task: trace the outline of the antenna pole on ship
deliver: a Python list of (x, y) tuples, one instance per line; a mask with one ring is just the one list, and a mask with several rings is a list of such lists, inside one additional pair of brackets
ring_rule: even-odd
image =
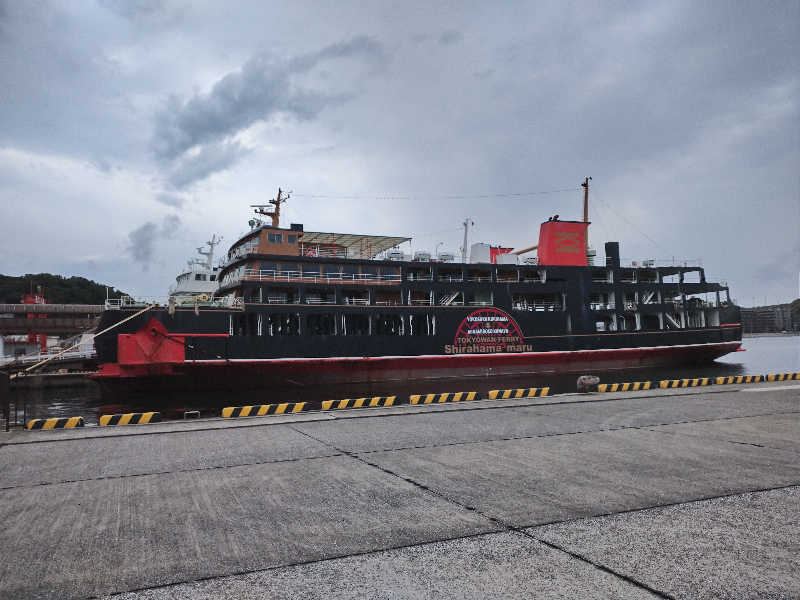
[(468, 229), (471, 223), (473, 226), (474, 224), (468, 216), (463, 223), (464, 231), (464, 236), (462, 250), (462, 263), (467, 263), (467, 255), (468, 233)]
[(268, 205), (250, 205), (256, 208), (255, 213), (271, 217), (273, 227), (277, 228), (279, 227), (280, 213), (280, 208), (281, 204), (286, 202), (290, 197), (290, 191), (284, 197), (281, 187), (278, 190), (277, 198), (267, 201), (276, 208), (270, 211), (264, 209)]
[[(590, 184), (589, 182), (593, 179), (590, 177), (586, 177), (584, 181), (581, 185), (584, 189), (583, 216), (583, 222), (588, 223), (589, 221), (589, 207), (588, 203), (589, 199), (589, 188)], [(586, 250), (588, 251), (589, 246), (588, 235), (588, 228), (587, 228), (585, 240)]]

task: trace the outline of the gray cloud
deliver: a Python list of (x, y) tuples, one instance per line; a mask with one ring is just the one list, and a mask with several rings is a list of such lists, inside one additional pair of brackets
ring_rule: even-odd
[[(237, 141), (231, 142), (214, 143), (201, 146), (196, 154), (185, 154), (173, 162), (173, 166), (168, 175), (167, 180), (172, 186), (179, 189), (184, 188), (217, 172), (228, 169), (251, 152)], [(168, 198), (173, 199), (178, 198), (173, 194), (163, 194), (159, 197), (161, 202)]]
[(455, 44), (463, 40), (463, 35), (461, 32), (454, 30), (447, 30), (442, 33), (439, 37), (439, 43), (443, 45), (450, 45)]
[(216, 83), (208, 94), (198, 94), (184, 102), (174, 96), (170, 98), (166, 107), (156, 117), (153, 148), (158, 158), (173, 160), (195, 146), (225, 139), (254, 124), (279, 114), (286, 114), (302, 120), (314, 119), (326, 106), (339, 104), (348, 98), (348, 94), (332, 94), (303, 88), (294, 81), (295, 76), (305, 73), (326, 60), (361, 57), (371, 60), (383, 60), (384, 54), (381, 44), (371, 38), (360, 36), (347, 41), (330, 45), (318, 51), (283, 61), (261, 53), (246, 62), (239, 71), (227, 74)]
[(154, 222), (147, 222), (129, 233), (128, 238), (129, 243), (128, 250), (135, 261), (142, 263), (146, 270), (147, 264), (151, 262), (153, 254), (154, 245), (159, 236), (159, 228)]
[(156, 245), (159, 240), (172, 238), (181, 226), (181, 218), (177, 215), (166, 215), (160, 226), (154, 222), (148, 221), (132, 231), (128, 235), (128, 243), (127, 250), (135, 261), (141, 263), (144, 270), (147, 270), (153, 259)]
[(181, 4), (168, 0), (99, 0), (99, 4), (111, 12), (137, 25), (162, 26), (172, 23), (183, 11)]
[(181, 208), (185, 202), (185, 198), (176, 194), (170, 193), (161, 193), (156, 195), (155, 200), (167, 206), (177, 208)]
[(165, 238), (171, 238), (177, 232), (181, 225), (181, 218), (177, 215), (173, 214), (171, 215), (167, 215), (164, 217), (161, 229), (161, 236)]

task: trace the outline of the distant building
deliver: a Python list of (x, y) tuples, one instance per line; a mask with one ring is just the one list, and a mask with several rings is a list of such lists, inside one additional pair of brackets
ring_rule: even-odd
[(800, 323), (792, 323), (792, 318), (790, 304), (784, 304), (747, 308), (741, 307), (741, 318), (744, 333), (765, 333), (797, 330), (800, 329)]

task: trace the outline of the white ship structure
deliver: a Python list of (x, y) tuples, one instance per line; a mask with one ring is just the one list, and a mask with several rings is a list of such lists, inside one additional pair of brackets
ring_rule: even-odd
[(212, 298), (219, 288), (218, 274), (222, 266), (213, 264), (215, 247), (224, 239), (214, 234), (210, 240), (206, 242), (208, 249), (204, 251), (203, 247), (198, 247), (197, 251), (202, 258), (193, 257), (187, 261), (187, 269), (179, 274), (174, 285), (170, 288), (169, 295), (176, 302), (186, 301), (207, 300)]

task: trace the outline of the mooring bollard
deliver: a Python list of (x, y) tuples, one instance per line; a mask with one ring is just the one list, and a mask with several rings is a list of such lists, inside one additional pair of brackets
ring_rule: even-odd
[(4, 372), (0, 372), (0, 404), (3, 408), (3, 413), (5, 417), (5, 430), (7, 433), (10, 429), (10, 379), (8, 374)]
[(577, 383), (577, 391), (581, 393), (585, 393), (597, 391), (597, 387), (600, 381), (599, 377), (592, 375), (583, 375), (578, 378)]

